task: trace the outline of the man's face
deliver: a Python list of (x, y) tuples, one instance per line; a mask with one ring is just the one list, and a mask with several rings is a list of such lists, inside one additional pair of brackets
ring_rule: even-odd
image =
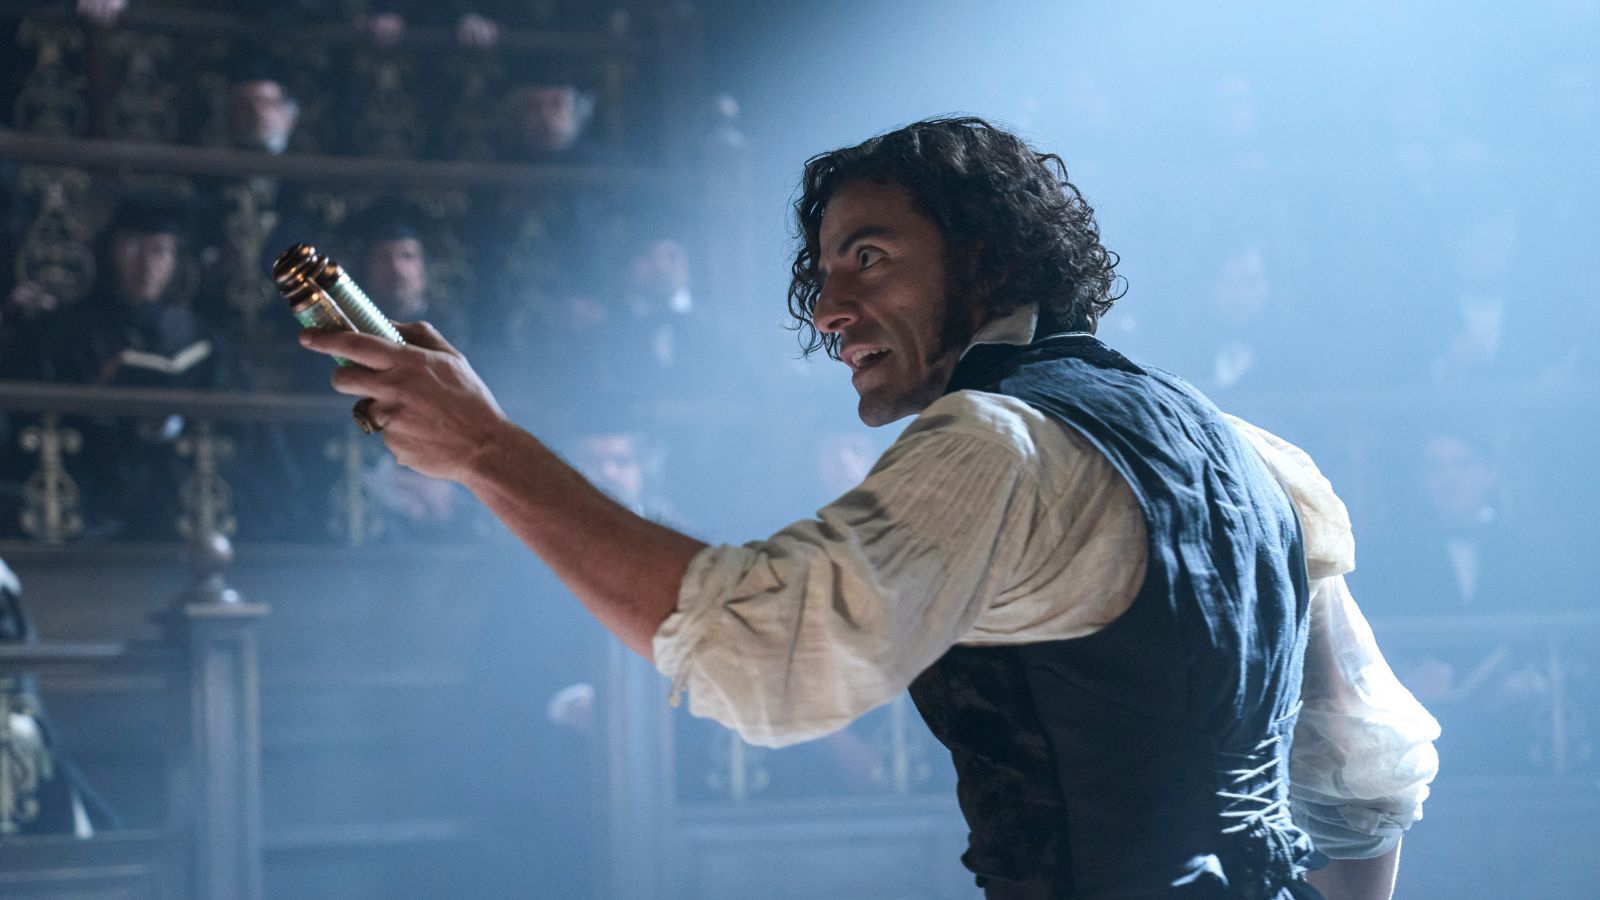
[(580, 131), (577, 89), (570, 86), (539, 86), (525, 89), (518, 95), (520, 127), (524, 144), (529, 150), (540, 153), (557, 153), (565, 150), (577, 141)]
[(1424, 485), (1435, 512), (1446, 525), (1467, 526), (1474, 524), (1487, 508), (1491, 507), (1497, 485), (1497, 477), (1493, 467), (1476, 448), (1462, 438), (1448, 434), (1438, 434), (1428, 438), (1423, 445)]
[(233, 84), (230, 93), (230, 132), (236, 146), (275, 154), (282, 153), (287, 147), (298, 117), (298, 105), (285, 92), (281, 84), (272, 80), (255, 80)]
[(900, 185), (860, 181), (845, 184), (829, 200), (819, 232), (818, 266), (824, 280), (812, 317), (818, 331), (839, 336), (841, 358), (852, 370), (852, 382), (858, 393), (860, 419), (869, 426), (883, 425), (923, 410), (941, 395), (969, 338), (984, 317), (980, 305), (948, 298), (943, 239), (935, 223), (915, 209), (909, 193)]
[(132, 305), (156, 302), (164, 296), (176, 273), (178, 258), (177, 237), (169, 233), (154, 233), (119, 229), (112, 237), (110, 249), (118, 293), (123, 301)]
[(426, 312), (427, 275), (423, 248), (415, 237), (375, 241), (369, 249), (364, 281), (373, 298), (389, 316), (403, 320), (413, 320)]
[(687, 289), (689, 281), (689, 268), (687, 251), (678, 241), (670, 239), (653, 240), (631, 260), (631, 282), (636, 293), (653, 300), (670, 298), (679, 291)]

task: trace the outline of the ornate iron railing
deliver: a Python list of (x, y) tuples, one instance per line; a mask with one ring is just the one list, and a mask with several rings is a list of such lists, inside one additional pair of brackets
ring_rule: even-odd
[[(254, 394), (0, 382), (0, 408), (16, 422), (27, 422), (18, 431), (17, 447), (6, 449), (27, 461), (6, 467), (22, 479), (19, 509), (10, 510), (9, 532), (28, 540), (55, 545), (85, 539), (84, 501), (82, 454), (91, 449), (86, 441), (113, 439), (119, 432), (102, 427), (106, 421), (158, 420), (181, 423), (181, 431), (169, 440), (141, 444), (137, 450), (154, 465), (172, 465), (182, 472), (173, 506), (180, 513), (165, 536), (169, 539), (214, 531), (228, 536), (238, 532), (237, 487), (244, 478), (292, 479), (292, 473), (273, 469), (287, 462), (268, 453), (236, 454), (236, 439), (243, 429), (310, 428), (295, 435), (315, 441), (314, 450), (299, 454), (298, 462), (321, 460), (327, 469), (297, 485), (323, 491), (322, 528), (276, 538), (321, 541), (333, 538), (357, 546), (383, 535), (387, 518), (371, 470), (382, 451), (381, 443), (360, 432), (350, 420), (348, 404), (341, 397), (260, 393)], [(123, 539), (147, 540), (161, 536), (132, 534)], [(273, 483), (293, 489), (298, 486), (281, 480)], [(264, 443), (257, 439), (252, 445), (260, 452)]]

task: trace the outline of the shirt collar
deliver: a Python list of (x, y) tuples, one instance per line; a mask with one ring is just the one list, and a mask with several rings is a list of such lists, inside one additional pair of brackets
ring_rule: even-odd
[(1038, 304), (1025, 304), (1013, 312), (985, 323), (976, 331), (971, 342), (963, 353), (964, 357), (973, 347), (984, 344), (1000, 344), (1027, 345), (1033, 341), (1038, 319)]

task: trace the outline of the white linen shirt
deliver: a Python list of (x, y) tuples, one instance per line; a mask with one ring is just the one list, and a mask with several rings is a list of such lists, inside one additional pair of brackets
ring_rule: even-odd
[[(906, 690), (913, 679), (954, 645), (997, 646), (1077, 638), (1097, 632), (1128, 608), (1142, 585), (1147, 554), (1144, 518), (1129, 487), (1106, 458), (1072, 429), (1012, 397), (960, 390), (938, 399), (912, 423), (855, 490), (763, 541), (707, 547), (692, 559), (681, 586), (678, 605), (653, 638), (656, 667), (673, 682), (674, 699), (686, 689), (691, 713), (719, 721), (756, 745), (781, 746), (829, 734)], [(1291, 748), (1291, 793), (1297, 820), (1329, 856), (1375, 856), (1387, 851), (1417, 817), (1437, 767), (1438, 725), (1393, 675), (1342, 578), (1354, 565), (1353, 539), (1345, 507), (1305, 453), (1265, 431), (1229, 417), (1287, 491), (1300, 517), (1312, 593), (1302, 710)], [(977, 342), (1025, 343), (1032, 338), (1032, 308), (981, 329)]]

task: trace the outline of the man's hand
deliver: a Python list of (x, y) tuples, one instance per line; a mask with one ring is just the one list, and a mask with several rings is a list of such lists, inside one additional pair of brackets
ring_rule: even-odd
[(302, 331), (301, 344), (316, 352), (343, 357), (365, 368), (338, 368), (331, 377), (334, 389), (347, 395), (373, 398), (368, 414), (382, 429), (382, 434), (398, 462), (425, 475), (459, 482), (465, 478), (475, 460), (515, 428), (463, 356), (426, 322), (396, 324), (408, 344), (399, 345), (374, 336), (344, 332)]

